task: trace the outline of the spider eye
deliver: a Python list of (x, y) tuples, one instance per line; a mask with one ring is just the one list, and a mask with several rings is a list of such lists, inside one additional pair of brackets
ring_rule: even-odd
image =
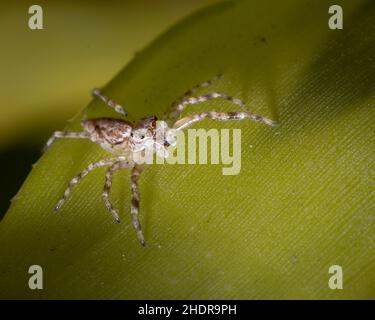
[(145, 135), (141, 135), (141, 137), (139, 138), (144, 139), (145, 137)]

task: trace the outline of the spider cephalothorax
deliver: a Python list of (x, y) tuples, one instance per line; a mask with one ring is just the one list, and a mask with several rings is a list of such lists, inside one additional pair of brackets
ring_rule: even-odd
[[(219, 76), (195, 86), (186, 92), (184, 96), (175, 102), (167, 115), (167, 120), (173, 125), (169, 127), (166, 121), (157, 121), (156, 117), (152, 116), (139, 120), (136, 125), (124, 119), (105, 118), (82, 120), (83, 132), (55, 132), (46, 144), (47, 149), (57, 138), (79, 138), (88, 139), (98, 144), (104, 149), (115, 154), (114, 158), (99, 161), (92, 163), (84, 170), (72, 179), (60, 200), (55, 207), (55, 211), (59, 210), (69, 195), (73, 187), (83, 178), (94, 169), (99, 167), (108, 166), (102, 197), (107, 208), (113, 216), (116, 222), (120, 222), (119, 215), (109, 200), (109, 193), (112, 182), (113, 173), (124, 168), (131, 168), (131, 189), (132, 193), (131, 210), (132, 223), (136, 231), (137, 237), (141, 244), (146, 245), (138, 216), (140, 199), (138, 187), (138, 179), (142, 169), (140, 165), (132, 160), (134, 154), (146, 150), (157, 153), (160, 157), (168, 157), (167, 147), (176, 144), (176, 132), (184, 129), (204, 119), (219, 120), (221, 121), (251, 119), (274, 127), (277, 122), (256, 114), (247, 111), (233, 112), (223, 112), (209, 111), (189, 115), (177, 120), (187, 106), (205, 102), (209, 100), (221, 98), (243, 108), (246, 104), (238, 99), (221, 93), (215, 92), (195, 97), (191, 95), (200, 88), (210, 86), (215, 79), (222, 78)], [(98, 89), (93, 89), (93, 95), (124, 116), (128, 115), (123, 108), (105, 95)]]
[(164, 121), (157, 121), (157, 117), (153, 116), (151, 117), (144, 118), (139, 121), (137, 126), (133, 129), (130, 140), (130, 145), (132, 152), (137, 152), (148, 149), (155, 153), (159, 156), (165, 158), (169, 156), (169, 153), (167, 149), (170, 145), (174, 146), (176, 144), (175, 129), (169, 128), (167, 123)]
[(149, 117), (143, 118), (139, 120), (137, 125), (133, 129), (130, 140), (130, 147), (133, 152), (138, 152), (149, 148), (153, 148), (154, 143), (156, 136), (156, 128), (157, 116), (151, 116)]

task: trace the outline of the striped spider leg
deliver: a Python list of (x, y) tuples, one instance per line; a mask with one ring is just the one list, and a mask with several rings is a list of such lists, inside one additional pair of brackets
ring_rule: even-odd
[(43, 149), (43, 152), (46, 152), (57, 139), (63, 138), (82, 139), (88, 139), (91, 137), (85, 132), (67, 132), (57, 131), (53, 133), (53, 134), (49, 139), (45, 145)]
[(139, 218), (139, 208), (140, 196), (138, 188), (138, 179), (140, 174), (142, 170), (142, 167), (136, 164), (130, 167), (128, 162), (119, 161), (114, 163), (107, 171), (104, 189), (102, 196), (106, 206), (109, 211), (110, 211), (117, 222), (120, 222), (119, 216), (116, 210), (111, 203), (109, 199), (109, 193), (111, 188), (113, 175), (115, 172), (122, 169), (132, 167), (131, 176), (131, 191), (132, 195), (131, 204), (131, 211), (132, 223), (139, 241), (144, 247), (146, 245)]
[(271, 126), (277, 126), (278, 122), (256, 114), (249, 112), (224, 112), (208, 111), (210, 112), (205, 112), (189, 115), (175, 122), (173, 128), (177, 130), (182, 130), (192, 125), (197, 122), (201, 121), (207, 118), (207, 119), (223, 121), (251, 119)]
[[(87, 139), (97, 144), (105, 150), (115, 154), (114, 158), (99, 161), (92, 163), (70, 181), (67, 188), (55, 207), (56, 212), (60, 210), (75, 185), (96, 168), (107, 166), (108, 168), (105, 177), (105, 183), (102, 197), (106, 207), (111, 213), (116, 222), (120, 222), (119, 214), (110, 201), (109, 195), (112, 184), (113, 175), (117, 170), (131, 168), (131, 212), (132, 223), (140, 243), (144, 246), (145, 241), (139, 218), (140, 196), (138, 185), (138, 180), (143, 168), (132, 159), (135, 154), (144, 150), (154, 152), (163, 157), (168, 157), (167, 146), (175, 144), (175, 131), (184, 129), (201, 120), (208, 119), (224, 121), (250, 119), (269, 125), (274, 126), (277, 122), (256, 114), (247, 111), (235, 112), (222, 112), (210, 111), (189, 115), (177, 120), (188, 105), (194, 105), (214, 99), (223, 99), (241, 107), (245, 106), (244, 102), (238, 99), (222, 93), (215, 92), (195, 97), (191, 97), (198, 89), (212, 85), (214, 81), (223, 78), (219, 75), (214, 78), (193, 87), (174, 103), (166, 115), (166, 120), (159, 122), (160, 126), (156, 125), (156, 117), (152, 116), (141, 119), (135, 124), (124, 119), (104, 118), (90, 119), (82, 121), (83, 132), (55, 132), (46, 144), (47, 149), (59, 138), (73, 138)], [(127, 114), (121, 106), (106, 96), (98, 88), (92, 91), (93, 96), (98, 98), (110, 107), (123, 116)], [(169, 128), (166, 121), (175, 123)]]
[(186, 105), (187, 104), (181, 104), (182, 102), (186, 100), (194, 94), (195, 92), (201, 88), (208, 87), (215, 83), (214, 82), (223, 78), (223, 74), (219, 74), (217, 75), (211, 79), (196, 85), (195, 85), (190, 89), (185, 92), (182, 97), (181, 97), (172, 103), (171, 107), (169, 109), (165, 114), (165, 121), (169, 122), (176, 121), (181, 113), (184, 109)]
[(107, 105), (113, 109), (118, 113), (124, 116), (127, 116), (128, 114), (121, 105), (118, 104), (103, 94), (99, 88), (94, 88), (92, 91), (92, 96), (99, 98), (101, 100)]
[(210, 80), (194, 86), (184, 94), (182, 98), (178, 99), (174, 104), (173, 102), (171, 109), (167, 115), (166, 114), (167, 119), (177, 121), (173, 124), (173, 128), (177, 130), (182, 130), (193, 124), (206, 118), (214, 120), (226, 121), (231, 120), (237, 120), (250, 119), (272, 126), (276, 126), (278, 122), (256, 114), (247, 111), (239, 112), (220, 112), (212, 111), (189, 115), (181, 119), (177, 120), (178, 118), (188, 105), (193, 105), (205, 102), (214, 99), (223, 99), (241, 107), (245, 107), (246, 103), (239, 99), (222, 93), (214, 92), (195, 97), (190, 96), (202, 87), (207, 87), (213, 84), (217, 80), (222, 79), (223, 75), (220, 74)]
[[(101, 160), (90, 164), (82, 171), (79, 174), (72, 178), (63, 194), (63, 195), (54, 208), (55, 212), (59, 211), (69, 196), (72, 190), (76, 184), (77, 184), (86, 176), (92, 171), (96, 168), (112, 165), (118, 162), (119, 161), (123, 161), (127, 160), (123, 157), (117, 157), (119, 158), (115, 158), (106, 160)], [(114, 214), (114, 217), (117, 222), (121, 221), (120, 220), (118, 216), (118, 215)]]

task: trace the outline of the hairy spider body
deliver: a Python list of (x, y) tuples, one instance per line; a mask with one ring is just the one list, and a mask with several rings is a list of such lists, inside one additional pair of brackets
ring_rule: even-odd
[(130, 137), (133, 127), (131, 123), (125, 120), (118, 119), (104, 118), (95, 119), (85, 120), (80, 123), (91, 141), (100, 145), (104, 149), (111, 152), (116, 153), (121, 153), (130, 148)]
[[(57, 213), (65, 202), (75, 185), (96, 168), (105, 166), (109, 167), (106, 172), (104, 189), (102, 195), (105, 206), (112, 215), (116, 222), (120, 222), (119, 214), (110, 202), (109, 197), (114, 172), (127, 168), (131, 168), (131, 218), (139, 241), (144, 247), (145, 241), (139, 218), (140, 195), (138, 185), (138, 179), (142, 171), (143, 167), (132, 160), (131, 156), (144, 150), (153, 152), (162, 157), (168, 157), (167, 147), (176, 143), (175, 132), (186, 128), (197, 122), (207, 119), (224, 121), (250, 119), (272, 126), (277, 126), (277, 122), (256, 114), (247, 111), (235, 112), (222, 112), (210, 111), (189, 115), (177, 120), (187, 106), (205, 102), (209, 100), (221, 98), (241, 107), (246, 105), (239, 99), (217, 92), (211, 93), (196, 97), (190, 96), (200, 88), (209, 86), (216, 80), (223, 76), (219, 75), (212, 79), (195, 86), (184, 94), (182, 98), (173, 103), (171, 109), (166, 115), (166, 121), (157, 121), (156, 117), (152, 116), (141, 119), (135, 124), (124, 119), (107, 118), (89, 119), (81, 121), (84, 132), (55, 132), (46, 144), (46, 148), (50, 147), (57, 138), (72, 138), (87, 139), (99, 145), (105, 150), (114, 154), (114, 158), (99, 161), (91, 164), (70, 181), (66, 190), (54, 209)], [(107, 97), (98, 88), (92, 91), (93, 96), (100, 99), (117, 112), (123, 116), (127, 115), (123, 107)], [(172, 128), (168, 126), (167, 121), (172, 123)]]

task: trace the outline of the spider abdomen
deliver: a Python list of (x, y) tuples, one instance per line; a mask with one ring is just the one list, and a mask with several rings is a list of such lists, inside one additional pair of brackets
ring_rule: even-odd
[(104, 149), (110, 151), (125, 151), (129, 149), (129, 140), (133, 127), (131, 123), (125, 120), (120, 119), (106, 118), (99, 118), (95, 119), (90, 119), (82, 121), (81, 125), (84, 129), (90, 136), (90, 140), (100, 145)]

